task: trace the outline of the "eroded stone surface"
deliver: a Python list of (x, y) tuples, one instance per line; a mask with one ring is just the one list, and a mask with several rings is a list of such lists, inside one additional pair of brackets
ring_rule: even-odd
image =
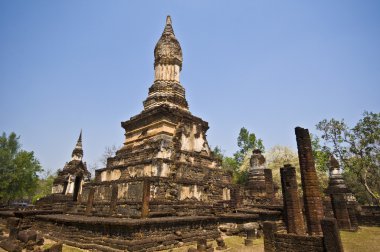
[(309, 131), (300, 127), (296, 127), (295, 129), (300, 167), (303, 193), (304, 205), (308, 233), (311, 235), (315, 235), (323, 233), (322, 232), (321, 226), (320, 222), (324, 216), (323, 206), (322, 199), (319, 187), (319, 182), (315, 167), (314, 159), (313, 157), (310, 136)]

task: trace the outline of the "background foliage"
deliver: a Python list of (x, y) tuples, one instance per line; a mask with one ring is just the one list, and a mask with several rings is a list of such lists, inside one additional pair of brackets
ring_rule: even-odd
[(26, 151), (21, 149), (21, 145), (19, 142), (19, 137), (13, 132), (8, 136), (4, 132), (0, 138), (0, 202), (4, 203), (8, 203), (13, 200), (18, 199), (22, 199), (26, 197), (31, 198), (34, 194), (38, 186), (38, 177), (37, 173), (42, 171), (39, 161), (34, 157), (34, 153)]

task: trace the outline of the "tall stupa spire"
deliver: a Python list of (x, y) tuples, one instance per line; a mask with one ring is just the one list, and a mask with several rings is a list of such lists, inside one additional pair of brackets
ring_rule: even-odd
[(166, 105), (188, 111), (188, 104), (185, 97), (185, 91), (180, 82), (180, 72), (182, 68), (183, 57), (182, 56), (182, 50), (179, 42), (175, 36), (172, 24), (171, 16), (167, 16), (165, 26), (161, 36), (156, 45), (154, 51), (154, 67), (155, 73), (154, 84), (150, 87), (148, 97), (144, 102), (144, 110), (148, 110), (154, 107), (160, 106), (165, 104)]
[(81, 129), (80, 134), (75, 147), (72, 153), (72, 160), (82, 160), (83, 156), (82, 139), (82, 131)]
[(156, 45), (154, 52), (155, 60), (154, 64), (155, 72), (155, 80), (160, 80), (175, 81), (179, 82), (179, 75), (182, 68), (182, 60), (183, 62), (182, 54), (182, 50), (180, 44), (175, 36), (174, 31), (172, 25), (171, 17), (167, 16), (166, 20), (166, 24), (163, 32), (159, 40)]

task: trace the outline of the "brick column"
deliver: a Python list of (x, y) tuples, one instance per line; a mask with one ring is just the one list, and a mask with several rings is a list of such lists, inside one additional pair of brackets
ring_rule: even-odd
[(21, 223), (21, 219), (16, 217), (9, 217), (8, 219), (7, 217), (7, 222), (6, 227), (9, 228), (9, 238), (12, 239), (17, 239), (17, 236), (20, 229)]
[(349, 230), (351, 229), (351, 225), (349, 213), (347, 207), (346, 198), (345, 200), (344, 194), (333, 194), (329, 197), (331, 197), (331, 201), (334, 214), (334, 216), (337, 220), (338, 226), (341, 229)]
[(281, 181), (282, 191), (283, 195), (284, 211), (284, 220), (286, 224), (288, 233), (294, 233), (300, 235), (304, 235), (305, 233), (304, 219), (303, 217), (301, 205), (299, 199), (297, 182), (296, 177), (296, 169), (288, 164), (281, 168), (280, 167)]
[(241, 193), (241, 189), (239, 185), (238, 187), (237, 185), (233, 187), (231, 194), (232, 207), (237, 208), (241, 207), (242, 203), (242, 198), (240, 194)]
[(347, 206), (350, 220), (351, 224), (351, 228), (354, 230), (357, 230), (359, 227), (358, 221), (356, 215), (356, 207), (355, 203), (348, 202), (348, 204)]
[(150, 192), (150, 181), (146, 179), (145, 179), (143, 183), (143, 190), (142, 205), (141, 214), (141, 218), (147, 218), (149, 215), (149, 210)]
[(277, 226), (275, 222), (265, 221), (263, 224), (264, 242), (264, 251), (267, 252), (274, 252), (276, 251), (275, 242), (275, 234), (277, 231)]
[(332, 218), (324, 218), (321, 222), (321, 226), (323, 233), (323, 239), (325, 250), (327, 252), (344, 252), (343, 247), (336, 219)]
[(300, 165), (303, 194), (305, 213), (307, 224), (308, 233), (311, 235), (320, 235), (322, 231), (320, 222), (324, 216), (323, 209), (323, 204), (321, 195), (319, 187), (319, 183), (315, 167), (314, 159), (312, 153), (311, 141), (309, 131), (300, 127), (296, 127), (295, 131), (297, 143), (299, 160)]
[(86, 215), (91, 215), (92, 210), (93, 206), (93, 202), (94, 198), (95, 188), (93, 187), (91, 187), (88, 197), (86, 209)]
[(274, 187), (272, 171), (271, 169), (264, 169), (265, 181), (266, 188), (266, 192), (267, 198), (271, 200), (271, 202), (274, 198)]

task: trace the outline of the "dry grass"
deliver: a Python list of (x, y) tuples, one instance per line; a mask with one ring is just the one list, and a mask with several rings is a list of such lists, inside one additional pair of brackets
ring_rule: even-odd
[(66, 245), (63, 245), (63, 247), (62, 251), (65, 252), (82, 252), (87, 251), (89, 250), (85, 250), (70, 246)]
[(253, 246), (247, 247), (244, 244), (244, 240), (245, 238), (237, 236), (231, 236), (229, 237), (224, 237), (224, 240), (228, 248), (232, 248), (228, 251), (235, 252), (262, 252), (264, 251), (263, 238), (253, 240)]
[(341, 231), (341, 237), (343, 244), (345, 252), (354, 252), (358, 251), (363, 252), (375, 252), (380, 250), (380, 227), (360, 227), (359, 232), (353, 232)]

